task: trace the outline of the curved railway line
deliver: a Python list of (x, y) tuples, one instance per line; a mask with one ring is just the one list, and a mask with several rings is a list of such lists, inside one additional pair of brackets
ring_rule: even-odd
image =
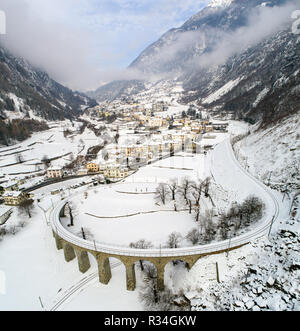
[(258, 226), (252, 231), (229, 240), (206, 245), (180, 248), (174, 249), (156, 249), (142, 250), (108, 244), (109, 243), (92, 242), (81, 239), (72, 234), (63, 227), (60, 221), (60, 213), (66, 202), (64, 201), (57, 204), (50, 215), (50, 221), (53, 231), (61, 238), (74, 245), (91, 251), (114, 255), (130, 257), (149, 257), (153, 258), (170, 257), (186, 256), (218, 253), (227, 249), (242, 246), (254, 240), (267, 234), (270, 228), (277, 218), (279, 214), (279, 204), (276, 198), (270, 189), (260, 182), (243, 168), (236, 159), (233, 152), (229, 139), (227, 139), (220, 144), (224, 144), (226, 149), (235, 165), (240, 171), (264, 191), (267, 195), (269, 199), (269, 212), (260, 222)]

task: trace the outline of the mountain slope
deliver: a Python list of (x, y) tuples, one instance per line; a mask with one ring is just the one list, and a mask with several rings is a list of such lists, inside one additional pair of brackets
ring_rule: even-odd
[(300, 110), (300, 73), (299, 69), (300, 57), (300, 40), (297, 35), (292, 34), (289, 26), (284, 30), (279, 32), (255, 46), (251, 47), (242, 53), (229, 58), (225, 64), (217, 67), (212, 70), (205, 68), (191, 76), (186, 80), (184, 85), (186, 92), (183, 102), (196, 101), (206, 109), (218, 109), (222, 111), (235, 113), (235, 117), (248, 120), (252, 122), (262, 121), (262, 127), (267, 126), (277, 122), (284, 117), (294, 114)]
[(77, 92), (74, 92), (51, 79), (46, 73), (33, 67), (24, 59), (14, 56), (10, 52), (0, 45), (0, 114), (2, 119), (11, 118), (11, 115), (19, 117), (29, 116), (36, 116), (48, 120), (63, 120), (66, 118), (71, 118), (81, 113), (82, 109), (96, 104), (95, 101)]
[[(208, 110), (218, 113), (233, 113), (235, 118), (244, 119), (252, 123), (260, 121), (263, 128), (299, 111), (299, 93), (300, 79), (299, 75), (300, 51), (299, 36), (292, 33), (292, 22), (290, 18), (293, 10), (298, 8), (299, 2), (295, 0), (212, 0), (208, 6), (192, 17), (179, 28), (172, 29), (163, 35), (159, 40), (148, 47), (128, 68), (141, 73), (141, 77), (164, 79), (173, 77), (174, 81), (181, 81), (185, 90), (181, 103), (196, 103)], [(98, 90), (97, 98), (104, 100), (120, 97), (125, 89), (134, 94), (137, 82), (122, 82), (122, 92), (115, 88), (115, 84), (107, 85)], [(140, 88), (142, 83), (138, 82)]]
[(117, 98), (126, 97), (136, 94), (144, 90), (145, 88), (145, 84), (141, 81), (136, 80), (128, 81), (122, 80), (124, 81), (114, 81), (108, 84), (102, 86), (95, 91), (86, 93), (89, 97), (97, 99), (97, 101), (102, 102), (108, 100), (113, 100)]
[(174, 72), (175, 73), (187, 70), (187, 62), (190, 62), (202, 55), (211, 52), (217, 44), (221, 42), (225, 33), (231, 33), (242, 27), (247, 26), (250, 17), (254, 9), (259, 8), (261, 5), (266, 6), (276, 6), (284, 4), (286, 0), (273, 0), (268, 2), (261, 0), (240, 0), (216, 1), (214, 0), (205, 8), (191, 18), (179, 28), (169, 30), (156, 42), (151, 45), (144, 51), (140, 55), (130, 66), (130, 68), (138, 69), (142, 72), (147, 72), (159, 74)]

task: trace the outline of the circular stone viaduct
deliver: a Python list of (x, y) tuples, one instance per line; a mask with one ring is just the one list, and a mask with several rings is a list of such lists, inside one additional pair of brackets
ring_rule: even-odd
[[(236, 164), (245, 175), (246, 175), (267, 193), (268, 199), (269, 211), (258, 224), (255, 229), (247, 233), (229, 240), (214, 243), (206, 245), (172, 249), (149, 249), (145, 250), (119, 246), (115, 245), (88, 241), (80, 238), (69, 232), (60, 222), (60, 218), (65, 216), (65, 207), (68, 201), (61, 201), (54, 207), (50, 215), (50, 222), (58, 251), (63, 249), (66, 262), (69, 262), (77, 258), (80, 272), (84, 273), (88, 271), (90, 267), (89, 254), (95, 257), (98, 265), (99, 281), (103, 284), (107, 285), (112, 277), (109, 258), (115, 258), (121, 261), (124, 265), (126, 269), (126, 278), (127, 290), (134, 291), (136, 287), (135, 264), (141, 260), (150, 262), (157, 268), (157, 286), (161, 292), (164, 288), (164, 277), (165, 267), (169, 262), (181, 260), (185, 262), (190, 270), (198, 260), (206, 256), (224, 253), (241, 247), (260, 237), (267, 235), (273, 223), (279, 215), (279, 205), (271, 190), (248, 173), (238, 164)], [(233, 161), (237, 163), (236, 159), (231, 155)], [(230, 146), (229, 152), (233, 154)]]

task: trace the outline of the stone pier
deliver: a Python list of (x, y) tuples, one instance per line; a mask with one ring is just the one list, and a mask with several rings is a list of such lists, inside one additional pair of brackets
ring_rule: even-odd
[(133, 263), (131, 263), (126, 265), (126, 280), (127, 290), (130, 291), (134, 291), (136, 288), (136, 281), (135, 268), (135, 264)]
[[(157, 271), (157, 287), (159, 291), (163, 291), (165, 288), (164, 279), (165, 267), (170, 262), (179, 260), (185, 262), (188, 268), (191, 269), (198, 260), (205, 256), (210, 255), (223, 253), (228, 251), (228, 249), (216, 252), (198, 255), (171, 257), (135, 257), (123, 255), (117, 255), (98, 252), (80, 247), (72, 244), (61, 238), (53, 230), (53, 236), (55, 240), (57, 249), (62, 250), (63, 249), (66, 262), (69, 262), (73, 260), (77, 257), (78, 265), (80, 272), (85, 273), (90, 269), (90, 262), (88, 254), (89, 253), (94, 256), (98, 264), (99, 282), (106, 285), (110, 282), (112, 275), (109, 258), (114, 258), (122, 262), (126, 269), (126, 287), (128, 291), (134, 291), (136, 288), (136, 281), (135, 266), (140, 260), (147, 261), (153, 264)], [(242, 246), (229, 248), (232, 250), (242, 247)]]
[(99, 256), (97, 260), (98, 262), (99, 279), (100, 283), (107, 285), (109, 282), (112, 276), (111, 271), (109, 259), (110, 258), (106, 257)]
[(75, 252), (73, 248), (70, 244), (66, 243), (64, 245), (64, 251), (65, 261), (68, 262), (69, 262), (75, 259), (76, 257), (76, 256)]
[(78, 265), (80, 272), (84, 273), (88, 271), (90, 267), (90, 263), (87, 251), (83, 251), (78, 249), (75, 249), (76, 254), (78, 261)]

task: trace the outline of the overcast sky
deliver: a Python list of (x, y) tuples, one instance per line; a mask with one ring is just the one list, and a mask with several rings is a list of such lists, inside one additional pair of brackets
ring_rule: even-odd
[(117, 77), (119, 72), (126, 67), (148, 46), (155, 41), (164, 33), (171, 28), (178, 27), (207, 4), (210, 0), (0, 0), (0, 10), (6, 11), (7, 21), (7, 35), (0, 37), (12, 51), (23, 56), (36, 65), (47, 71), (54, 79), (74, 89), (87, 90), (96, 88), (111, 77)]

